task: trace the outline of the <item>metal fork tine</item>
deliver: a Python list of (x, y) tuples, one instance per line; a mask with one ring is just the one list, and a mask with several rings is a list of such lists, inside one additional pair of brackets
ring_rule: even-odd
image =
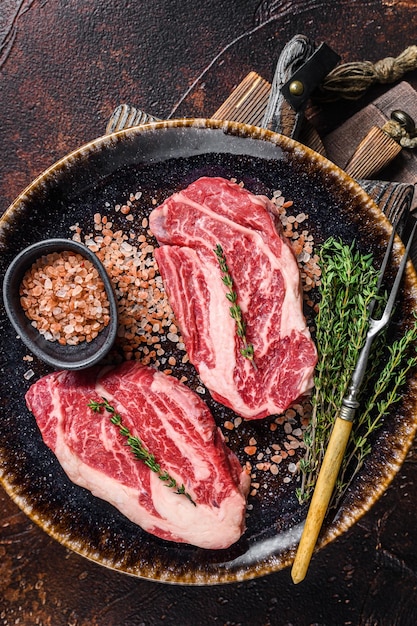
[(375, 295), (371, 301), (368, 306), (368, 318), (372, 320), (372, 314), (377, 301), (377, 297), (380, 291), (380, 290), (386, 270), (388, 263), (390, 259), (394, 243), (397, 227), (400, 220), (398, 215), (394, 221), (393, 221), (391, 233), (388, 241), (382, 262), (379, 269), (378, 278), (376, 287), (375, 291)]
[[(366, 369), (371, 346), (375, 338), (384, 327), (388, 324), (396, 298), (404, 271), (408, 258), (408, 254), (413, 241), (417, 226), (417, 220), (414, 225), (407, 244), (406, 249), (399, 265), (396, 276), (385, 306), (382, 316), (378, 319), (372, 318), (372, 311), (369, 311), (369, 326), (364, 344), (359, 354), (355, 368), (352, 375), (351, 382), (347, 394), (342, 403), (351, 409), (357, 408), (358, 404), (357, 400), (357, 396), (360, 390)], [(381, 267), (381, 271), (385, 262), (389, 256), (387, 252), (391, 252), (390, 243), (392, 249), (394, 228)], [(382, 283), (383, 274), (380, 271), (380, 278)], [(353, 412), (350, 417), (353, 419)]]
[(383, 260), (379, 269), (379, 271), (375, 294), (368, 307), (368, 314), (370, 320), (375, 307), (380, 289), (391, 254), (393, 246), (396, 233), (397, 219), (393, 224), (392, 230), (390, 236), (385, 252)]
[(378, 293), (382, 283), (383, 279), (392, 250), (396, 233), (397, 224), (398, 223), (394, 222), (383, 260), (380, 267), (376, 290), (377, 290), (377, 294)]
[[(381, 329), (388, 321), (390, 317), (396, 298), (401, 281), (408, 258), (409, 253), (417, 227), (417, 220), (413, 227), (410, 235), (408, 241), (405, 252), (402, 258), (392, 287), (383, 313), (379, 321), (381, 325), (380, 326)], [(382, 276), (380, 275), (381, 283), (382, 281)]]

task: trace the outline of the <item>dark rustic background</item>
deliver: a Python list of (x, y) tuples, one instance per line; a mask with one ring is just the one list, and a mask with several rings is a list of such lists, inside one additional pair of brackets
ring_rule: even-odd
[[(417, 43), (416, 0), (263, 0), (164, 0), (143, 1), (115, 0), (0, 0), (0, 212), (4, 211), (17, 194), (42, 170), (76, 147), (104, 133), (108, 117), (119, 102), (129, 102), (159, 117), (210, 116), (236, 85), (251, 69), (271, 80), (277, 53), (294, 34), (302, 32), (318, 42), (324, 40), (342, 56), (343, 62), (396, 56), (408, 45)], [(413, 449), (387, 494), (353, 529), (314, 558), (307, 581), (294, 588), (287, 570), (251, 582), (215, 587), (189, 588), (133, 579), (97, 566), (63, 548), (26, 518), (4, 492), (0, 490), (0, 621), (1, 625), (106, 626), (241, 624), (246, 626), (289, 625), (413, 625), (417, 623), (417, 448)], [(317, 118), (320, 133), (327, 133), (386, 90), (388, 86), (376, 86), (360, 102), (336, 103), (322, 108)], [(417, 88), (416, 71), (405, 78)]]

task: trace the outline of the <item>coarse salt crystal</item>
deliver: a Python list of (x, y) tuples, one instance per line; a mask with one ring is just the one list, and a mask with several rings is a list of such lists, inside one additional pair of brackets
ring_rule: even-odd
[(290, 434), (292, 431), (292, 427), (290, 423), (288, 422), (287, 421), (284, 425), (284, 431), (286, 434)]
[(125, 241), (121, 244), (120, 249), (123, 253), (128, 254), (132, 252), (133, 250), (133, 246), (127, 242)]

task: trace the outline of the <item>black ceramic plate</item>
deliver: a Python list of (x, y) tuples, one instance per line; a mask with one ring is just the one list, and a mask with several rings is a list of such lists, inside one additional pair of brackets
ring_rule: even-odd
[[(152, 208), (152, 198), (158, 202), (203, 175), (233, 177), (243, 182), (251, 192), (269, 195), (277, 189), (294, 202), (294, 211), (309, 214), (307, 226), (317, 245), (331, 235), (338, 236), (348, 243), (355, 239), (361, 251), (372, 250), (378, 263), (390, 231), (389, 223), (360, 187), (334, 166), (308, 149), (283, 137), (254, 127), (203, 120), (183, 120), (155, 124), (100, 138), (63, 159), (40, 176), (13, 204), (0, 221), (0, 274), (2, 278), (11, 259), (27, 245), (49, 237), (71, 237), (70, 226), (78, 221), (87, 231), (92, 230), (93, 213), (109, 211), (117, 204), (125, 202), (130, 193), (143, 192), (132, 208), (134, 222), (119, 222), (123, 229), (140, 229), (142, 220)], [(164, 581), (194, 584), (211, 584), (248, 579), (278, 570), (291, 563), (306, 510), (298, 505), (295, 495), (296, 478), (289, 470), (290, 457), (281, 463), (279, 474), (259, 471), (257, 494), (250, 497), (246, 532), (238, 543), (224, 551), (209, 551), (157, 539), (141, 530), (109, 505), (69, 481), (54, 456), (43, 443), (34, 418), (26, 408), (24, 394), (30, 385), (49, 369), (35, 359), (31, 364), (23, 359), (28, 352), (15, 334), (2, 305), (0, 323), (1, 338), (0, 357), (0, 470), (2, 483), (13, 500), (48, 533), (69, 548), (103, 565), (132, 575)], [(398, 470), (412, 441), (417, 425), (415, 380), (410, 376), (403, 400), (375, 437), (373, 450), (334, 518), (328, 521), (320, 540), (321, 547), (344, 532), (367, 511), (386, 488)], [(242, 461), (247, 460), (243, 449), (253, 435), (264, 449), (285, 437), (282, 426), (271, 432), (270, 419), (242, 424), (231, 432), (224, 430), (233, 449)], [(416, 308), (417, 288), (414, 270), (409, 264), (396, 323), (401, 324)], [(234, 416), (208, 398), (209, 404), (220, 427)], [(198, 384), (189, 366), (188, 372), (191, 386)], [(32, 379), (25, 377), (29, 369), (33, 371)]]

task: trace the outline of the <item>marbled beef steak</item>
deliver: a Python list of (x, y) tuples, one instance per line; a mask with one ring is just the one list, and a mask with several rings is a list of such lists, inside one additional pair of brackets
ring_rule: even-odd
[[(282, 234), (278, 218), (274, 214), (274, 205), (267, 197), (255, 195), (235, 183), (219, 177), (202, 177), (185, 189), (171, 196), (150, 214), (150, 228), (161, 246), (155, 250), (155, 256), (191, 361), (214, 398), (247, 419), (255, 419), (282, 412), (312, 388), (316, 351), (304, 318), (299, 267), (290, 245)], [(235, 321), (230, 314), (231, 305), (214, 250), (219, 244), (223, 250), (246, 327), (246, 339), (254, 348), (254, 364), (241, 354), (242, 342), (237, 334)]]
[[(132, 521), (159, 537), (211, 549), (225, 548), (238, 540), (243, 532), (246, 500), (250, 479), (234, 454), (228, 448), (208, 408), (201, 398), (176, 379), (136, 362), (126, 362), (114, 368), (92, 368), (80, 372), (61, 371), (44, 376), (31, 386), (26, 395), (27, 404), (35, 416), (45, 442), (53, 451), (70, 479), (113, 505)], [(152, 453), (162, 469), (183, 486), (193, 501), (171, 488), (141, 461), (136, 459), (126, 441), (106, 413), (94, 413), (88, 406), (90, 400), (101, 401), (103, 397), (114, 407), (133, 436), (139, 437), (146, 449)]]

